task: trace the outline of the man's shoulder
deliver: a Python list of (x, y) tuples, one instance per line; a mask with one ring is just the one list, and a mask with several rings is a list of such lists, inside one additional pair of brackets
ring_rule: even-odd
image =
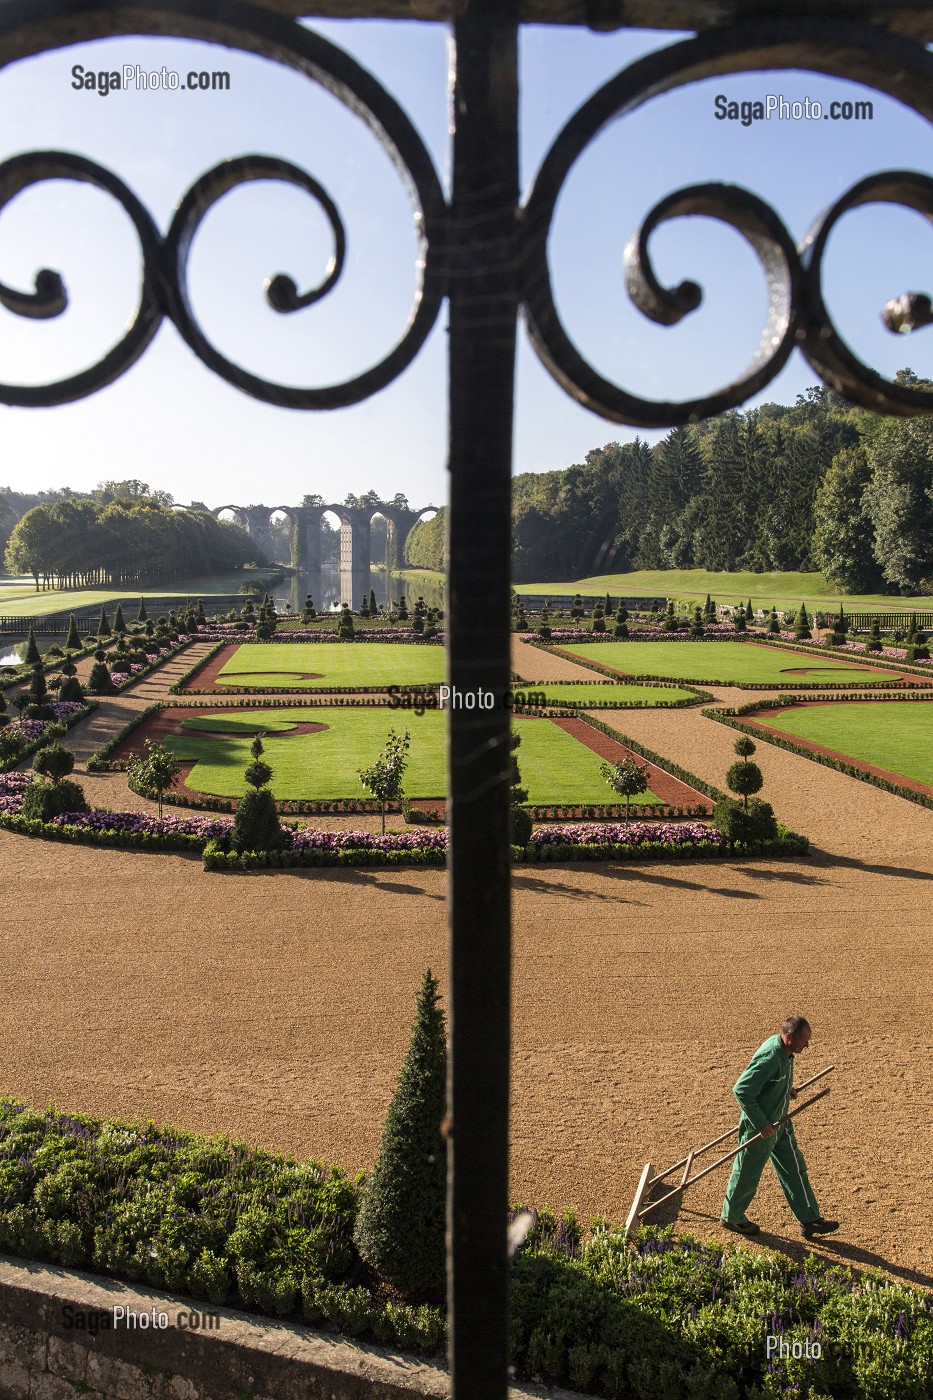
[(779, 1035), (775, 1034), (764, 1041), (754, 1053), (751, 1063), (757, 1063), (774, 1058), (784, 1053), (782, 1043)]

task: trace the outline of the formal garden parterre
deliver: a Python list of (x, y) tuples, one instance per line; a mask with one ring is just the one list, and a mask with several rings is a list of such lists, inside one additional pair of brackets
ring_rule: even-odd
[[(411, 1295), (386, 1299), (355, 1255), (353, 1226), (364, 1191), (341, 1172), (175, 1131), (30, 1111), (9, 1101), (0, 1108), (0, 1148), (8, 1165), (0, 1224), (0, 1248), (83, 1267), (414, 1349), (435, 1352), (444, 1344), (444, 1318), (438, 1303)], [(812, 1339), (830, 1314), (840, 1330), (823, 1368), (788, 1367), (787, 1380), (828, 1395), (841, 1372), (854, 1395), (883, 1369), (888, 1394), (907, 1396), (929, 1380), (930, 1306), (921, 1292), (885, 1281), (853, 1287), (849, 1271), (709, 1246), (665, 1230), (645, 1230), (633, 1247), (604, 1219), (583, 1231), (574, 1218), (536, 1210), (530, 1233), (513, 1266), (513, 1361), (522, 1376), (579, 1386), (599, 1395), (689, 1393), (736, 1397), (770, 1384), (758, 1335), (769, 1317), (784, 1336)], [(705, 859), (734, 854), (803, 855), (807, 842), (783, 831), (776, 841), (741, 841), (707, 821), (641, 821), (657, 804), (662, 777), (683, 783), (706, 813), (730, 798), (620, 733), (617, 719), (578, 713), (556, 724), (551, 709), (694, 706), (705, 697), (688, 687), (611, 682), (566, 682), (561, 703), (515, 719), (526, 804), (550, 816), (515, 853), (517, 861)], [(333, 697), (269, 699), (262, 680), (307, 675), (307, 653), (289, 662), (285, 643), (251, 643), (252, 693), (148, 709), (110, 743), (88, 770), (117, 773), (154, 738), (187, 765), (190, 794), (235, 803), (250, 788), (249, 763), (271, 766), (278, 805), (359, 803), (358, 772), (399, 721), (367, 687), (368, 641), (353, 642), (342, 706)], [(31, 775), (15, 770), (0, 777), (0, 824), (26, 835), (201, 854), (206, 868), (217, 872), (348, 864), (444, 864), (446, 831), (323, 831), (283, 821), (281, 842), (269, 851), (230, 848), (231, 817), (215, 813), (157, 817), (146, 812), (63, 812), (43, 822), (21, 814)], [(412, 743), (405, 793), (444, 795), (443, 715), (427, 707), (410, 721)], [(587, 821), (607, 792), (597, 761), (617, 750), (597, 747), (595, 735), (649, 768), (646, 789), (630, 794), (636, 820)], [(874, 695), (883, 724), (907, 699)], [(755, 784), (731, 787), (747, 803)], [(541, 682), (549, 703), (561, 683)], [(602, 691), (620, 692), (604, 702), (590, 698)], [(148, 1189), (153, 1174), (160, 1183), (157, 1200)], [(571, 794), (561, 800), (555, 774)], [(173, 1169), (158, 1171), (168, 1153)], [(405, 642), (389, 646), (404, 657)], [(572, 726), (588, 729), (589, 743)]]

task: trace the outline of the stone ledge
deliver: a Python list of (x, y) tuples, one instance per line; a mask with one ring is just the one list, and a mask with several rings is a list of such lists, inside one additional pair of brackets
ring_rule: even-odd
[[(404, 1400), (408, 1397), (447, 1397), (450, 1392), (449, 1376), (442, 1367), (416, 1357), (349, 1341), (297, 1324), (276, 1321), (62, 1267), (0, 1256), (0, 1400), (68, 1400), (82, 1393), (125, 1400)], [(94, 1336), (67, 1326), (64, 1308), (108, 1313), (118, 1305), (137, 1315), (165, 1312), (171, 1324), (166, 1328), (103, 1328)], [(203, 1332), (175, 1325), (181, 1311), (216, 1314), (218, 1328)], [(510, 1400), (533, 1396), (575, 1400), (570, 1392), (530, 1385), (510, 1388)]]

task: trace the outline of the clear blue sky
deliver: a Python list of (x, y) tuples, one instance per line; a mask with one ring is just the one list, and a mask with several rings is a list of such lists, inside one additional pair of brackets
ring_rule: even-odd
[[(340, 208), (349, 235), (348, 267), (338, 287), (320, 304), (285, 318), (266, 307), (264, 280), (281, 270), (306, 287), (319, 280), (331, 249), (325, 224), (308, 197), (284, 185), (254, 185), (229, 196), (205, 221), (190, 264), (194, 305), (207, 332), (232, 359), (283, 382), (324, 384), (358, 372), (386, 353), (403, 328), (415, 286), (410, 204), (391, 166), (361, 123), (307, 79), (265, 61), (215, 47), (161, 39), (117, 39), (66, 49), (12, 66), (0, 74), (0, 159), (37, 147), (75, 150), (118, 172), (166, 228), (174, 205), (201, 172), (224, 158), (255, 152), (284, 156), (320, 179)], [(726, 384), (752, 358), (764, 315), (765, 289), (753, 255), (733, 231), (696, 218), (660, 230), (653, 245), (659, 276), (673, 284), (688, 276), (705, 287), (704, 307), (672, 330), (648, 323), (627, 301), (620, 274), (622, 247), (654, 202), (682, 185), (710, 179), (742, 184), (772, 203), (798, 238), (817, 214), (860, 177), (883, 168), (931, 169), (931, 130), (923, 120), (876, 93), (815, 75), (790, 73), (711, 80), (654, 101), (608, 128), (578, 162), (564, 190), (550, 245), (555, 296), (569, 332), (601, 372), (650, 397), (689, 397)], [(401, 489), (416, 505), (446, 500), (446, 334), (442, 318), (415, 364), (387, 390), (355, 408), (329, 413), (281, 411), (243, 396), (200, 365), (167, 322), (140, 362), (113, 386), (79, 403), (50, 410), (0, 409), (4, 448), (0, 482), (16, 489), (91, 488), (102, 478), (138, 477), (184, 501), (289, 503), (312, 491), (334, 500), (372, 488), (389, 497)], [(27, 290), (40, 266), (60, 270), (73, 301), (64, 315), (48, 323), (22, 320), (0, 308), (0, 377), (24, 384), (72, 373), (104, 352), (134, 312), (138, 278), (135, 235), (106, 194), (57, 182), (19, 196), (0, 216), (0, 280)], [(874, 207), (848, 216), (829, 247), (827, 290), (838, 327), (869, 363), (890, 374), (903, 365), (932, 374), (933, 331), (898, 339), (882, 329), (878, 314), (885, 301), (907, 289), (933, 291), (931, 229), (918, 214)], [(523, 189), (567, 117), (605, 80), (636, 57), (681, 36), (640, 32), (607, 35), (535, 26), (524, 31), (521, 54)], [(373, 71), (410, 114), (447, 183), (446, 31), (440, 25), (349, 21), (313, 24)], [(552, 382), (521, 333), (518, 359), (515, 470), (562, 469), (610, 439), (629, 440), (635, 432), (583, 411)], [(873, 122), (773, 121), (747, 127), (714, 117), (717, 93), (738, 101), (778, 93), (790, 100), (872, 99)], [(87, 68), (229, 69), (232, 89), (226, 93), (74, 91), (73, 64)], [(790, 402), (817, 378), (797, 354), (762, 398)]]

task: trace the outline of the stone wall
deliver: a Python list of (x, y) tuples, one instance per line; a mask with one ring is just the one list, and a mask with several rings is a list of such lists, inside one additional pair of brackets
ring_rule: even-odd
[[(74, 1400), (80, 1396), (101, 1400), (408, 1400), (412, 1397), (448, 1397), (450, 1380), (442, 1367), (408, 1356), (360, 1345), (298, 1325), (252, 1317), (226, 1308), (166, 1295), (73, 1270), (0, 1256), (0, 1400)], [(510, 1398), (547, 1395), (552, 1400), (573, 1400), (569, 1393), (523, 1386), (510, 1389)]]

